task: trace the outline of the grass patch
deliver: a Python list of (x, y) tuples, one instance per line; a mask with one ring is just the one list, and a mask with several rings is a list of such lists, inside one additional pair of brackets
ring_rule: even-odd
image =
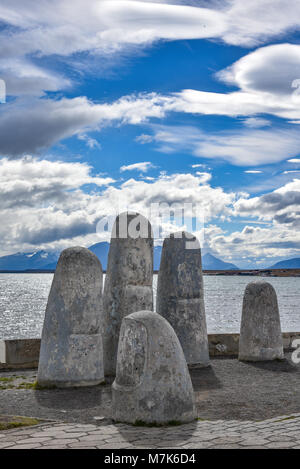
[(14, 376), (4, 377), (0, 378), (0, 390), (17, 389), (21, 390), (22, 389), (35, 389), (36, 387), (35, 383), (26, 380), (26, 376), (20, 375), (12, 375)]
[(4, 378), (0, 378), (0, 383), (7, 383), (13, 381), (14, 381), (15, 378), (13, 377), (2, 377)]
[[(296, 416), (292, 415), (290, 416), (281, 418), (279, 417), (278, 416), (278, 420), (274, 420), (275, 423), (281, 422), (289, 420), (292, 420), (297, 418), (300, 416)], [(270, 419), (264, 419), (262, 420), (256, 420), (254, 421), (258, 423), (265, 422), (267, 420), (267, 421)]]
[(294, 416), (288, 416), (290, 417), (281, 418), (283, 419), (276, 420), (276, 422), (280, 422), (290, 420), (292, 420), (298, 417)]
[(0, 431), (23, 427), (31, 426), (39, 424), (41, 422), (38, 420), (33, 418), (23, 417), (1, 417), (0, 415)]
[(35, 389), (35, 383), (25, 382), (20, 383), (16, 388), (19, 389)]
[(50, 390), (57, 389), (57, 386), (53, 385), (44, 385), (44, 386), (39, 384), (36, 380), (34, 383), (30, 383), (32, 384), (31, 389), (38, 390)]

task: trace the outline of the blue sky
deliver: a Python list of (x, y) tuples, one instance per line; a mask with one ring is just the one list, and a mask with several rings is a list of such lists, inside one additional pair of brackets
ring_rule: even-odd
[[(106, 233), (96, 233), (97, 223), (105, 216), (112, 216), (121, 208), (137, 210), (147, 215), (152, 203), (191, 203), (204, 217), (205, 230), (198, 233), (204, 249), (242, 267), (268, 266), (278, 260), (299, 256), (300, 238), (300, 135), (300, 3), (296, 0), (290, 0), (288, 10), (283, 0), (254, 0), (247, 6), (241, 0), (207, 1), (168, 1), (42, 0), (37, 6), (35, 1), (3, 0), (0, 6), (0, 78), (6, 82), (7, 102), (0, 105), (0, 216), (1, 256), (18, 251), (57, 250), (76, 244), (87, 246), (108, 238)], [(163, 235), (177, 229), (164, 219)]]

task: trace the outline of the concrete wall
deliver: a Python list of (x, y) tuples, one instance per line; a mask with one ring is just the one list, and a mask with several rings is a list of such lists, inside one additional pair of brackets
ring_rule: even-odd
[[(0, 369), (29, 368), (35, 368), (38, 366), (40, 343), (40, 339), (21, 339), (17, 340), (0, 340)], [(211, 357), (222, 356), (233, 357), (237, 357), (239, 344), (239, 334), (208, 334), (209, 346), (209, 352)], [(296, 339), (300, 339), (300, 332), (294, 332), (290, 333), (283, 333), (283, 338), (284, 348), (286, 352), (292, 350), (292, 342)]]
[[(231, 334), (208, 334), (209, 344), (209, 350), (210, 356), (237, 356), (239, 347), (239, 333), (235, 333)], [(292, 344), (295, 339), (300, 339), (300, 332), (294, 332), (290, 333), (283, 333), (283, 343), (285, 352), (292, 350)]]
[(34, 368), (38, 366), (39, 355), (40, 347), (40, 339), (20, 339), (18, 340), (0, 340), (0, 369), (20, 368)]

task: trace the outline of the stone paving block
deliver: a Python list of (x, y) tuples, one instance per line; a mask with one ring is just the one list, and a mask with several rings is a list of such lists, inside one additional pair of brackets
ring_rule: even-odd
[[(13, 436), (8, 435), (5, 440), (5, 442), (17, 442), (21, 440), (23, 440), (27, 437), (24, 437), (24, 435), (11, 435)], [(3, 440), (0, 442), (3, 443)]]
[(189, 443), (182, 446), (182, 448), (187, 449), (207, 449), (212, 446), (211, 445), (211, 444), (207, 442), (198, 442), (197, 444), (195, 443)]
[(300, 429), (296, 431), (286, 432), (280, 432), (280, 435), (284, 437), (294, 438), (298, 438), (300, 433)]
[(42, 446), (41, 445), (40, 443), (27, 443), (29, 444), (24, 444), (20, 445), (18, 444), (16, 445), (12, 448), (10, 449), (35, 449)]
[(5, 443), (0, 443), (0, 449), (4, 449), (8, 448), (12, 446), (15, 446), (14, 442), (9, 442)]
[(258, 438), (256, 439), (249, 439), (251, 438), (243, 440), (238, 443), (242, 446), (248, 446), (250, 445), (254, 446), (258, 445), (261, 446), (270, 443), (267, 439)]
[[(145, 445), (147, 444), (152, 445), (156, 445), (162, 440), (154, 439), (140, 439), (142, 440), (138, 440), (133, 442), (130, 442), (136, 446), (139, 445)], [(166, 442), (165, 444), (167, 444)]]
[(51, 442), (52, 440), (53, 439), (44, 438), (36, 437), (38, 438), (33, 437), (24, 439), (18, 441), (18, 445), (21, 444), (25, 444), (29, 443), (29, 442), (33, 444), (38, 443), (43, 443), (50, 440)]
[[(259, 449), (266, 449), (264, 450), (268, 449), (264, 446), (257, 446), (259, 445), (255, 446), (253, 446), (249, 445), (251, 446), (244, 446), (243, 449), (257, 449), (261, 450)], [(241, 449), (240, 447), (239, 449)]]
[[(135, 446), (132, 448), (137, 449), (156, 449), (155, 447), (145, 446)], [(100, 447), (97, 448), (100, 449), (104, 449), (106, 448)], [(124, 449), (126, 449), (125, 447)]]
[[(78, 425), (76, 428), (80, 429), (82, 431), (87, 432), (95, 430), (99, 430), (100, 427), (96, 425), (88, 424), (81, 424), (83, 425)], [(112, 426), (108, 426), (111, 428), (116, 429)], [(107, 426), (106, 428), (108, 428)]]
[[(295, 439), (291, 436), (275, 435), (271, 436), (267, 439), (271, 442), (289, 442), (294, 440)], [(299, 434), (298, 435), (299, 437)]]
[(206, 441), (211, 441), (216, 439), (216, 436), (213, 434), (209, 434), (209, 433), (205, 435), (202, 435), (200, 438), (198, 435), (194, 435), (191, 439), (193, 440)]
[(89, 433), (84, 436), (94, 436), (95, 438), (98, 437), (100, 439), (107, 439), (111, 437), (115, 437), (118, 436), (118, 433), (110, 433), (112, 432), (107, 433), (103, 432), (94, 431), (92, 432), (87, 432)]
[(86, 433), (57, 433), (57, 434), (53, 436), (55, 436), (55, 438), (64, 439), (75, 439), (82, 438), (86, 437)]
[(207, 449), (240, 449), (240, 447), (236, 444), (237, 445), (233, 445), (227, 444), (229, 445), (223, 444), (225, 445), (214, 445), (214, 446)]
[(66, 445), (74, 443), (79, 443), (79, 440), (73, 439), (64, 439), (58, 438), (51, 441), (43, 443), (43, 446), (50, 446), (57, 443), (61, 445), (64, 444), (62, 445), (68, 446)]
[(285, 449), (293, 447), (295, 444), (295, 442), (289, 442), (283, 441), (281, 442), (277, 441), (279, 442), (275, 442), (267, 444), (266, 447), (270, 449)]
[(36, 432), (40, 430), (38, 429), (33, 430), (31, 426), (30, 430), (28, 426), (27, 428), (26, 426), (27, 430), (25, 430), (21, 428), (13, 430), (7, 430), (2, 433), (6, 434), (8, 436), (17, 436), (17, 437), (29, 435), (36, 433)]
[(55, 444), (52, 446), (42, 446), (38, 448), (36, 448), (34, 449), (43, 450), (60, 449), (68, 449), (68, 447), (64, 445)]
[(48, 436), (42, 437), (40, 437), (33, 434), (30, 438), (31, 439), (35, 441), (42, 442), (50, 441), (54, 438), (50, 437), (46, 437)]
[(174, 450), (181, 449), (182, 446), (180, 445), (173, 445), (167, 444), (163, 446), (153, 446), (154, 449), (161, 449)]
[[(91, 426), (92, 430), (84, 432), (79, 431), (83, 426), (79, 425), (73, 426), (66, 424), (47, 426), (43, 432), (40, 428), (23, 429), (1, 432), (0, 449), (82, 449), (86, 448), (113, 449), (131, 448), (160, 449), (186, 448), (197, 449), (211, 448), (220, 449), (238, 448), (245, 449), (277, 449), (291, 448), (300, 449), (300, 425), (295, 426), (293, 420), (289, 418), (284, 425), (276, 425), (270, 430), (274, 422), (265, 421), (265, 430), (260, 426), (257, 432), (245, 432), (245, 426), (242, 421), (240, 426), (236, 425), (234, 432), (228, 430), (226, 421), (223, 426), (219, 421), (218, 432), (215, 425), (208, 425), (205, 431), (200, 422), (196, 426), (185, 425), (176, 429), (170, 428), (145, 428), (141, 431), (126, 425), (116, 427), (112, 425), (103, 427)], [(115, 432), (112, 436), (101, 431)], [(67, 438), (71, 435), (76, 435), (76, 438)], [(73, 433), (64, 431), (73, 429)], [(45, 436), (48, 432), (52, 432), (50, 436)]]
[(125, 443), (115, 444), (117, 443), (109, 444), (105, 444), (101, 445), (100, 443), (97, 444), (97, 448), (100, 449), (125, 449), (128, 445), (128, 443), (127, 443), (123, 442)]
[(212, 440), (215, 444), (219, 445), (220, 444), (233, 444), (241, 442), (242, 438), (241, 436), (237, 437), (233, 437), (227, 436), (229, 437), (221, 437), (214, 440)]
[(89, 445), (86, 443), (79, 443), (75, 444), (76, 443), (68, 445), (68, 448), (73, 449), (97, 449), (95, 445)]
[(97, 444), (102, 441), (106, 441), (108, 442), (109, 440), (105, 438), (106, 439), (101, 438), (101, 436), (87, 435), (89, 436), (87, 436), (80, 438), (80, 442), (90, 442), (92, 445), (93, 441), (96, 445), (97, 442)]
[[(242, 430), (240, 433), (242, 437), (242, 439), (246, 440), (247, 439), (251, 439), (255, 438), (254, 439), (258, 437), (259, 436), (258, 432), (244, 433)], [(264, 436), (267, 434), (263, 433)]]

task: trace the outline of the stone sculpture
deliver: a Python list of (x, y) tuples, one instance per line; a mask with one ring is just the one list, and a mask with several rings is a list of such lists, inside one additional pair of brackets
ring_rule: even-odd
[(145, 217), (135, 212), (124, 212), (117, 217), (113, 228), (109, 252), (103, 299), (104, 325), (103, 335), (104, 343), (104, 361), (105, 375), (115, 375), (116, 369), (116, 363), (119, 335), (122, 319), (130, 313), (145, 309), (153, 311), (153, 293), (152, 289), (153, 273), (153, 239), (151, 225)]
[(115, 421), (131, 423), (143, 422), (153, 424), (167, 424), (173, 422), (189, 422), (196, 418), (195, 400), (190, 376), (180, 343), (172, 327), (162, 316), (150, 311), (140, 311), (129, 315), (123, 319), (118, 350), (117, 368), (116, 377), (112, 387), (112, 416)]
[(53, 386), (60, 387), (74, 387), (96, 385), (104, 381), (103, 352), (101, 329), (102, 303), (102, 266), (95, 254), (85, 248), (79, 247), (74, 247), (64, 250), (61, 254), (57, 266), (49, 296), (45, 316), (42, 337), (37, 381), (39, 385), (47, 387)]
[(280, 318), (276, 293), (272, 285), (267, 282), (261, 281), (248, 283), (244, 295), (240, 335), (239, 348), (239, 360), (248, 361), (267, 361), (284, 358), (282, 333), (281, 331)]
[(156, 311), (170, 322), (178, 337), (182, 347), (187, 363), (189, 367), (204, 367), (209, 365), (209, 361), (208, 340), (205, 311), (201, 253), (200, 245), (196, 237), (189, 233), (182, 232), (172, 234), (164, 240), (158, 279)]

